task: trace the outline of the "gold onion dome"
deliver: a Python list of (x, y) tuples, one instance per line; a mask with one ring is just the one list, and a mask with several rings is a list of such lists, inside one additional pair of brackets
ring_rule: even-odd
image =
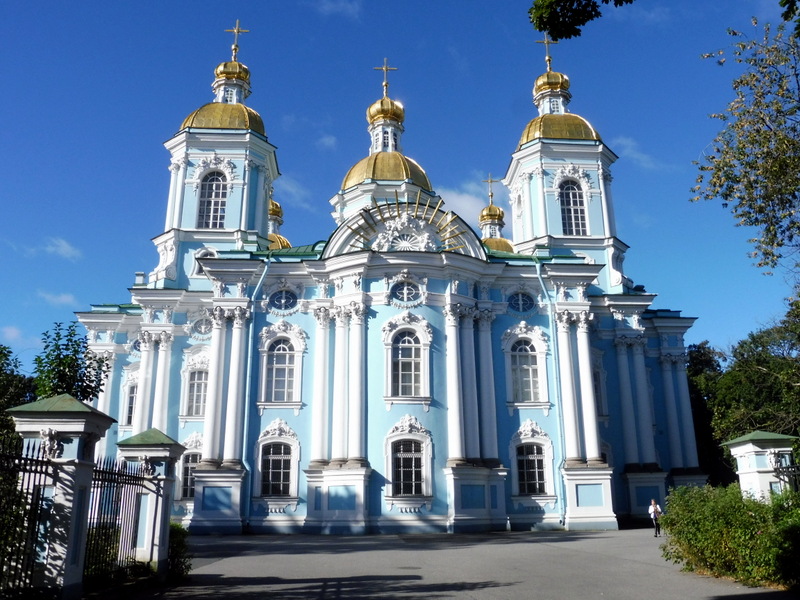
[(221, 129), (251, 130), (266, 136), (263, 120), (260, 115), (253, 109), (238, 103), (231, 103), (213, 102), (204, 105), (191, 113), (183, 122), (180, 129), (190, 128)]
[(570, 83), (568, 76), (564, 74), (552, 71), (548, 71), (536, 79), (533, 90), (534, 96), (544, 91), (569, 91)]
[(557, 139), (588, 140), (601, 141), (600, 135), (586, 119), (575, 114), (565, 113), (563, 114), (543, 114), (530, 121), (522, 133), (518, 148), (533, 140), (542, 138)]
[(483, 208), (479, 216), (479, 223), (490, 220), (504, 220), (504, 210), (497, 206), (491, 203), (489, 205)]
[(273, 250), (287, 249), (292, 247), (288, 239), (281, 235), (277, 233), (271, 233), (266, 236), (269, 242), (268, 249)]
[(513, 247), (510, 241), (504, 238), (494, 237), (489, 237), (482, 240), (483, 244), (488, 248), (492, 250), (511, 253), (515, 253)]
[(427, 175), (422, 167), (413, 160), (398, 152), (377, 152), (359, 161), (349, 170), (343, 181), (341, 189), (346, 190), (365, 181), (409, 181), (425, 190), (430, 191), (432, 187)]
[(270, 199), (270, 203), (268, 212), (269, 216), (281, 218), (283, 217), (283, 210), (281, 206), (276, 200)]
[(250, 72), (247, 66), (240, 62), (234, 60), (220, 63), (216, 68), (214, 72), (216, 78), (229, 79), (235, 79), (250, 83)]
[(386, 95), (369, 106), (366, 112), (366, 120), (371, 124), (383, 119), (392, 120), (402, 124), (405, 117), (403, 104), (398, 101), (393, 100)]

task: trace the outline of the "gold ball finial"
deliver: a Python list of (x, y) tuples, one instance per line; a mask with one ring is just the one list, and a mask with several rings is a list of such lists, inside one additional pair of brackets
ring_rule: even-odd
[(225, 32), (229, 32), (234, 33), (234, 42), (231, 47), (232, 53), (232, 61), (236, 63), (239, 49), (238, 42), (239, 35), (243, 33), (249, 33), (251, 30), (245, 30), (240, 28), (240, 22), (237, 18), (235, 26), (233, 29), (226, 29)]

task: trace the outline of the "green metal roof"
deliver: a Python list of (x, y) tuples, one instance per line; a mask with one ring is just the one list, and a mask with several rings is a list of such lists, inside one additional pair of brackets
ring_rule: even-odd
[(144, 446), (167, 445), (174, 445), (179, 443), (156, 428), (152, 428), (118, 442), (117, 446)]
[(757, 430), (750, 433), (722, 443), (722, 445), (731, 445), (741, 443), (761, 441), (787, 441), (799, 439), (797, 436), (786, 435)]

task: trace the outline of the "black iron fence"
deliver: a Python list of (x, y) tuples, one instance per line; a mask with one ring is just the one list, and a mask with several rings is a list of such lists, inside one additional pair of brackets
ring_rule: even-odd
[(122, 461), (118, 462), (108, 457), (94, 468), (87, 537), (84, 572), (84, 586), (88, 591), (129, 579), (147, 571), (147, 567), (137, 559), (136, 550), (148, 527), (144, 515), (146, 508), (142, 500), (149, 477), (142, 465), (131, 466)]
[(53, 501), (53, 467), (37, 442), (24, 443), (20, 437), (0, 438), (0, 598), (27, 597), (34, 584), (37, 570), (43, 570), (47, 564), (49, 515)]

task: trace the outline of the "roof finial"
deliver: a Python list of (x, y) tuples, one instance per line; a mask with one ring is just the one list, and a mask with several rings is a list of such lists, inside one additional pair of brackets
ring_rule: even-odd
[(375, 67), (374, 70), (381, 70), (384, 72), (383, 89), (383, 96), (384, 98), (388, 97), (388, 71), (399, 70), (396, 68), (388, 66), (388, 59), (384, 57), (384, 62), (383, 66), (379, 67)]
[(490, 172), (487, 180), (482, 180), (482, 181), (487, 183), (488, 184), (489, 192), (488, 197), (489, 195), (489, 201), (490, 205), (493, 205), (493, 194), (492, 185), (494, 182), (498, 182), (502, 180), (493, 179)]
[(547, 72), (552, 72), (551, 65), (552, 57), (551, 59), (549, 48), (550, 44), (558, 44), (558, 41), (551, 40), (548, 35), (546, 31), (544, 33), (544, 40), (539, 40), (535, 43), (543, 43), (545, 46)]
[(240, 28), (240, 22), (237, 18), (235, 28), (225, 30), (225, 32), (230, 32), (234, 33), (234, 42), (231, 48), (232, 50), (232, 61), (236, 62), (239, 48), (238, 44), (238, 40), (239, 34), (244, 33), (249, 33), (251, 30), (245, 30)]

